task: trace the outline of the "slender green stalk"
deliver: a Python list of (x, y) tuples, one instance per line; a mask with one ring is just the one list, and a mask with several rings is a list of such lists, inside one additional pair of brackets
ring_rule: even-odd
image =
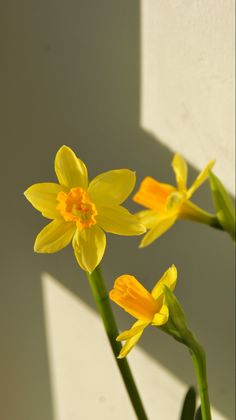
[(207, 379), (206, 364), (206, 359), (204, 350), (194, 337), (190, 331), (189, 332), (188, 336), (185, 336), (185, 343), (189, 348), (193, 363), (196, 375), (198, 386), (201, 403), (201, 408), (202, 420), (211, 420), (211, 416), (210, 403), (208, 389)]
[(136, 386), (131, 372), (130, 368), (126, 359), (117, 359), (117, 355), (118, 356), (122, 347), (120, 343), (116, 341), (116, 338), (119, 334), (118, 330), (111, 307), (107, 291), (103, 280), (101, 270), (99, 266), (91, 273), (86, 273), (91, 289), (99, 311), (102, 318), (103, 322), (107, 335), (109, 341), (113, 351), (116, 361), (124, 382), (131, 401), (137, 417), (140, 420), (147, 420), (147, 416), (144, 409), (143, 405)]
[(223, 230), (223, 228), (219, 222), (216, 216), (216, 215), (209, 213), (206, 211), (202, 209), (195, 204), (190, 201), (187, 201), (187, 202), (183, 204), (180, 215), (180, 218), (190, 220), (201, 223), (206, 224), (217, 229), (222, 230)]
[(201, 408), (202, 420), (211, 420), (211, 414), (209, 397), (207, 379), (206, 363), (206, 359), (204, 350), (192, 333), (187, 327), (184, 320), (182, 309), (179, 303), (175, 297), (168, 292), (167, 296), (168, 300), (172, 296), (171, 300), (169, 300), (169, 306), (170, 303), (175, 316), (171, 315), (167, 323), (160, 328), (165, 332), (170, 335), (178, 341), (186, 346), (189, 350), (192, 358), (197, 380), (200, 399), (201, 401)]
[(211, 412), (209, 396), (208, 389), (206, 371), (206, 361), (205, 354), (203, 350), (204, 349), (199, 348), (198, 350), (194, 352), (190, 352), (192, 357), (194, 367), (197, 379), (199, 393), (201, 402), (201, 406), (202, 420), (211, 420)]

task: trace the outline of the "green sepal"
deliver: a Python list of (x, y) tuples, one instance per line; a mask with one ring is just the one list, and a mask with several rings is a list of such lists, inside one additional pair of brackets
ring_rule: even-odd
[(173, 336), (173, 337), (179, 341), (183, 342), (183, 340), (186, 335), (189, 331), (187, 326), (184, 312), (182, 308), (182, 307), (174, 294), (171, 290), (171, 289), (166, 286), (163, 287), (165, 302), (169, 309), (169, 318), (167, 323), (163, 326), (167, 333), (168, 333)]
[(236, 240), (235, 219), (235, 210), (234, 205), (231, 198), (229, 194), (225, 189), (219, 178), (210, 171), (209, 172), (209, 176), (210, 184), (213, 196), (214, 203), (216, 211), (216, 215), (219, 222), (225, 231), (229, 233), (234, 241)]
[(188, 390), (185, 397), (182, 409), (180, 420), (194, 420), (195, 415), (196, 403), (196, 393), (195, 388), (191, 386)]
[(159, 328), (170, 335), (178, 341), (185, 345), (189, 348), (191, 354), (193, 353), (199, 355), (201, 352), (201, 357), (205, 356), (204, 355), (204, 351), (200, 344), (199, 344), (197, 340), (192, 333), (187, 324), (184, 312), (182, 307), (180, 303), (174, 294), (171, 289), (164, 285), (163, 290), (164, 294), (165, 302), (169, 309), (169, 318), (166, 324)]

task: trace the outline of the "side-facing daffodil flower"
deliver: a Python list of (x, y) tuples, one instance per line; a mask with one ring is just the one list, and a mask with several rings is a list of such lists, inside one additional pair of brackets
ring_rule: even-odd
[(55, 163), (55, 170), (59, 183), (40, 183), (32, 185), (24, 193), (26, 197), (35, 208), (41, 212), (44, 217), (53, 220), (37, 235), (34, 246), (34, 251), (41, 253), (54, 253), (65, 247), (72, 241), (76, 258), (81, 268), (88, 272), (92, 272), (101, 261), (106, 247), (106, 237), (104, 231), (122, 235), (140, 235), (146, 230), (136, 216), (131, 214), (120, 204), (127, 198), (134, 188), (136, 178), (134, 172), (126, 169), (113, 170), (100, 174), (89, 183), (86, 166), (68, 146), (62, 146), (56, 154)]
[(165, 301), (164, 292), (164, 286), (168, 287), (169, 289), (174, 290), (177, 279), (177, 272), (176, 268), (173, 264), (164, 274), (150, 293), (145, 288), (136, 278), (130, 275), (122, 275), (115, 280), (114, 287), (110, 292), (110, 299), (123, 308), (127, 312), (138, 320), (134, 324), (131, 329), (123, 332), (117, 337), (117, 341), (127, 341), (119, 354), (118, 358), (124, 358), (131, 350), (140, 338), (144, 330), (148, 325), (161, 326), (168, 322), (169, 315), (169, 311)]
[(190, 199), (195, 191), (205, 182), (209, 175), (209, 173), (215, 162), (214, 160), (210, 161), (193, 183), (191, 187), (187, 189), (187, 181), (188, 169), (186, 161), (180, 155), (176, 154), (173, 159), (172, 166), (176, 176), (177, 188), (171, 185), (158, 182), (154, 178), (147, 176), (142, 182), (138, 191), (133, 198), (136, 203), (140, 204), (148, 209), (137, 213), (141, 223), (147, 227), (148, 231), (141, 242), (140, 247), (144, 247), (150, 244), (165, 232), (175, 223), (177, 219), (187, 219), (196, 221), (217, 227), (217, 218), (203, 210), (190, 201)]

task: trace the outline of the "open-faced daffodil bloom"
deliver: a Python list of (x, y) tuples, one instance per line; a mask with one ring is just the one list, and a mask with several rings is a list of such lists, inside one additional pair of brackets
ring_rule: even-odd
[(175, 287), (177, 279), (177, 272), (176, 268), (173, 264), (164, 274), (150, 293), (145, 288), (136, 278), (130, 275), (122, 275), (115, 280), (114, 287), (110, 292), (110, 299), (120, 306), (137, 320), (133, 325), (130, 330), (125, 331), (117, 337), (117, 341), (126, 341), (118, 357), (123, 358), (128, 354), (140, 338), (144, 330), (148, 325), (161, 326), (168, 322), (169, 315), (169, 311), (165, 301), (164, 292), (164, 285), (173, 291)]
[(146, 229), (139, 221), (137, 217), (129, 213), (125, 208), (120, 205), (131, 193), (135, 184), (135, 172), (125, 169), (112, 170), (99, 175), (89, 182), (86, 166), (68, 146), (62, 146), (56, 154), (55, 163), (55, 170), (59, 183), (42, 183), (34, 184), (26, 190), (24, 194), (34, 207), (41, 212), (44, 217), (53, 220), (37, 235), (34, 250), (41, 253), (54, 253), (65, 247), (72, 241), (73, 248), (78, 262), (82, 269), (88, 272), (92, 272), (102, 259), (106, 244), (106, 237), (104, 231), (122, 235), (138, 235), (144, 233)]
[(188, 219), (211, 225), (215, 224), (215, 217), (200, 208), (190, 201), (190, 199), (195, 191), (205, 182), (208, 177), (210, 169), (214, 166), (215, 161), (211, 160), (194, 181), (190, 188), (187, 188), (187, 181), (188, 169), (186, 161), (180, 155), (176, 154), (173, 159), (172, 166), (176, 176), (177, 188), (171, 185), (158, 182), (154, 178), (147, 176), (142, 182), (139, 189), (132, 199), (137, 203), (149, 209), (136, 213), (142, 223), (147, 227), (148, 231), (141, 242), (140, 247), (144, 247), (150, 244), (159, 237), (173, 225), (177, 219)]

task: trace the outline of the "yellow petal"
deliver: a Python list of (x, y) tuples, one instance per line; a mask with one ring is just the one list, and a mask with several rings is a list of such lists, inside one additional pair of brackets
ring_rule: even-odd
[(131, 214), (128, 210), (121, 206), (105, 207), (105, 206), (98, 209), (98, 214), (96, 217), (97, 223), (107, 232), (108, 232), (120, 235), (125, 235), (129, 236), (142, 234), (147, 230), (140, 222), (136, 216)]
[(173, 264), (163, 275), (159, 281), (157, 283), (153, 289), (151, 293), (155, 300), (157, 300), (162, 294), (163, 296), (163, 287), (164, 285), (168, 287), (173, 291), (175, 287), (177, 280), (177, 270), (175, 266)]
[(75, 154), (70, 148), (66, 146), (62, 146), (57, 153), (55, 159), (55, 170), (59, 183), (71, 189), (71, 188), (76, 187), (80, 187), (86, 189), (88, 184), (88, 180), (87, 169), (85, 165)]
[(161, 308), (159, 312), (160, 313), (156, 313), (153, 319), (152, 324), (152, 325), (156, 326), (160, 326), (164, 324), (168, 321), (169, 315), (169, 311), (168, 307), (164, 304)]
[(122, 203), (129, 196), (133, 189), (135, 184), (136, 178), (135, 173), (127, 169), (120, 169), (106, 172), (99, 175), (93, 179), (89, 186), (88, 193), (92, 200), (95, 204), (106, 205), (117, 205)]
[(61, 218), (60, 214), (56, 208), (59, 202), (56, 200), (58, 193), (62, 191), (67, 191), (64, 187), (58, 184), (52, 183), (39, 183), (33, 185), (26, 190), (24, 194), (33, 206), (35, 208), (41, 212), (44, 217), (51, 219)]
[(105, 249), (106, 245), (106, 237), (103, 231), (96, 225), (92, 226), (92, 227), (85, 229), (81, 231), (77, 230), (74, 236), (73, 241), (73, 246), (76, 258), (78, 263), (82, 269), (90, 273), (93, 271), (100, 262), (104, 254)]
[(75, 232), (75, 223), (71, 223), (60, 220), (54, 220), (44, 227), (41, 232), (37, 236), (35, 241), (34, 248), (35, 252), (42, 253), (53, 253), (58, 251), (67, 246), (72, 239)]
[(187, 198), (190, 198), (197, 189), (205, 182), (209, 175), (209, 172), (213, 167), (215, 163), (215, 160), (211, 160), (201, 172), (193, 183), (191, 187), (189, 189), (187, 193)]
[(145, 247), (149, 245), (158, 238), (164, 233), (174, 224), (177, 219), (178, 215), (176, 214), (171, 213), (170, 215), (160, 216), (158, 221), (154, 227), (150, 230), (148, 232), (144, 237), (141, 242), (140, 245), (141, 248)]
[(175, 173), (177, 185), (179, 190), (186, 190), (187, 179), (188, 173), (188, 168), (186, 162), (183, 158), (183, 157), (178, 154), (176, 154), (173, 159), (172, 164), (173, 169)]
[(131, 329), (125, 331), (120, 334), (116, 339), (118, 341), (125, 341), (131, 338), (137, 334), (138, 333), (144, 330), (149, 324), (149, 322), (145, 322), (138, 320), (139, 321), (135, 322)]
[[(127, 356), (128, 354), (139, 340), (143, 334), (144, 328), (141, 329), (141, 330), (129, 339), (127, 340), (125, 344), (122, 348), (118, 357), (120, 359), (121, 359)], [(136, 326), (135, 325), (138, 323), (135, 323), (132, 328)], [(139, 322), (138, 320), (137, 322)]]
[(144, 225), (146, 228), (150, 229), (157, 224), (157, 220), (159, 220), (160, 216), (158, 212), (154, 210), (144, 210), (137, 213), (136, 214), (136, 215), (139, 219), (140, 223)]

